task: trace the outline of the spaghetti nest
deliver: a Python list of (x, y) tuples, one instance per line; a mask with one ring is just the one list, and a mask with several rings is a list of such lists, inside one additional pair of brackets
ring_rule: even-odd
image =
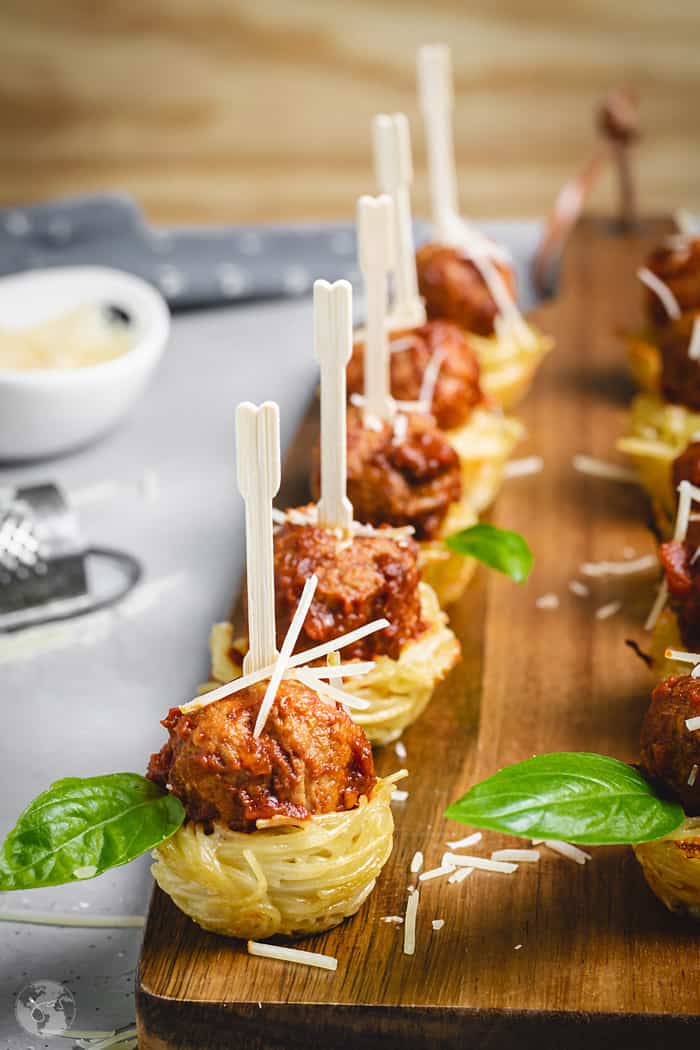
[(528, 392), (534, 376), (543, 359), (554, 348), (554, 339), (533, 326), (527, 325), (533, 337), (532, 343), (524, 344), (510, 333), (481, 336), (467, 331), (467, 338), (477, 354), (481, 369), (481, 385), (484, 392), (507, 411), (516, 406)]
[(517, 420), (506, 417), (500, 412), (477, 407), (463, 426), (445, 432), (445, 436), (458, 453), (460, 459), (464, 497), (476, 513), (486, 509), (494, 500), (502, 483), (504, 467), (515, 447), (525, 434), (525, 427)]
[(700, 921), (700, 818), (687, 818), (681, 826), (666, 838), (634, 846), (635, 853), (650, 887), (669, 910), (687, 914)]
[(675, 515), (676, 501), (672, 478), (672, 464), (700, 430), (700, 413), (693, 412), (681, 405), (671, 404), (652, 394), (642, 394), (637, 397), (633, 403), (628, 434), (618, 442), (618, 448), (632, 458), (643, 486), (651, 498), (654, 515), (659, 529), (664, 537), (670, 534)]
[(295, 824), (285, 818), (265, 822), (251, 833), (233, 831), (218, 823), (208, 835), (201, 824), (187, 823), (154, 852), (153, 877), (180, 909), (203, 928), (220, 934), (247, 939), (262, 939), (277, 935), (298, 937), (326, 931), (355, 913), (369, 895), (393, 845), (393, 820), (390, 803), (394, 777), (378, 780), (369, 798), (363, 797), (353, 810), (316, 815)]
[[(397, 661), (383, 654), (375, 659), (373, 668), (368, 674), (344, 679), (343, 690), (367, 700), (370, 706), (366, 709), (352, 712), (353, 720), (362, 727), (372, 743), (384, 745), (399, 738), (404, 730), (420, 716), (437, 685), (460, 659), (460, 645), (447, 623), (447, 618), (440, 608), (436, 595), (426, 583), (420, 583), (421, 617), (427, 627), (418, 637), (404, 646)], [(244, 639), (234, 639), (232, 624), (220, 623), (214, 626), (210, 640), (213, 682), (205, 688), (212, 688), (216, 684), (231, 681), (240, 676), (240, 664), (231, 656), (244, 654), (248, 646)]]
[(473, 576), (477, 563), (474, 559), (449, 550), (443, 540), (450, 535), (477, 523), (477, 516), (470, 502), (466, 497), (451, 506), (441, 528), (440, 537), (434, 540), (420, 542), (420, 565), (422, 578), (434, 591), (441, 607), (445, 608), (459, 599)]

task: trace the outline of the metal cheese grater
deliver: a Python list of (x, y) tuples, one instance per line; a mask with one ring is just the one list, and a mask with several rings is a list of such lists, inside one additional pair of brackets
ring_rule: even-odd
[(140, 578), (142, 569), (139, 562), (129, 554), (105, 548), (85, 547), (81, 539), (77, 517), (55, 484), (42, 484), (23, 488), (0, 490), (0, 631), (7, 631), (91, 612), (112, 604), (126, 595)]

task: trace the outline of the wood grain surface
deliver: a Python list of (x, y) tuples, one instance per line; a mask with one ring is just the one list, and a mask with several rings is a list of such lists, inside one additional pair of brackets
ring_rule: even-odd
[[(421, 43), (450, 42), (456, 74), (456, 136), (463, 209), (474, 215), (540, 216), (593, 143), (593, 106), (612, 87), (624, 81), (640, 91), (645, 138), (638, 153), (642, 203), (647, 209), (700, 208), (700, 108), (696, 103), (700, 82), (700, 6), (693, 0), (661, 4), (648, 0), (582, 0), (564, 4), (549, 0), (351, 0), (123, 0), (112, 4), (75, 0), (4, 0), (0, 7), (0, 206), (87, 190), (118, 188), (132, 192), (157, 222), (236, 221), (351, 217), (356, 197), (373, 189), (368, 129), (374, 112), (403, 110), (412, 121), (416, 158), (415, 212), (428, 213), (423, 138), (415, 92), (415, 50)], [(597, 207), (610, 204), (610, 182), (596, 196)]]
[[(630, 849), (599, 848), (583, 868), (544, 850), (539, 865), (524, 865), (512, 876), (476, 872), (459, 886), (440, 879), (422, 884), (415, 956), (402, 955), (402, 930), (381, 922), (382, 916), (404, 913), (413, 851), (424, 850), (427, 869), (438, 864), (446, 842), (467, 832), (440, 816), (449, 802), (504, 764), (550, 750), (596, 750), (634, 761), (638, 754), (638, 730), (651, 691), (646, 669), (624, 644), (627, 637), (642, 637), (642, 622), (652, 596), (654, 577), (630, 577), (594, 584), (587, 600), (571, 594), (568, 587), (584, 561), (627, 557), (653, 551), (644, 501), (636, 487), (575, 474), (571, 457), (580, 451), (609, 459), (632, 395), (614, 329), (639, 322), (635, 266), (667, 223), (652, 223), (641, 234), (619, 237), (597, 222), (580, 224), (566, 254), (560, 298), (539, 313), (538, 321), (555, 335), (558, 347), (546, 363), (522, 412), (530, 433), (530, 449), (546, 460), (542, 474), (507, 482), (492, 517), (497, 524), (524, 532), (535, 551), (535, 569), (524, 587), (481, 569), (463, 600), (452, 609), (452, 623), (464, 646), (464, 660), (438, 691), (420, 721), (406, 732), (409, 799), (395, 806), (395, 850), (372, 896), (358, 915), (333, 932), (304, 941), (303, 947), (338, 956), (337, 974), (247, 957), (242, 945), (202, 932), (156, 890), (146, 931), (137, 990), (141, 1050), (306, 1047), (312, 1039), (330, 1047), (487, 1047), (491, 1050), (587, 1047), (650, 1050), (677, 1036), (697, 1038), (700, 1025), (700, 963), (696, 929), (665, 911), (648, 889)], [(312, 413), (300, 432), (287, 462), (285, 497), (294, 503), (304, 491), (308, 448), (316, 426)], [(382, 774), (400, 766), (392, 747), (377, 754)], [(618, 615), (599, 621), (594, 611), (617, 598), (624, 603)], [(507, 840), (487, 832), (476, 851), (485, 856)], [(558, 610), (536, 609), (536, 597), (552, 592), (560, 598)], [(432, 931), (433, 918), (444, 918), (444, 928)]]

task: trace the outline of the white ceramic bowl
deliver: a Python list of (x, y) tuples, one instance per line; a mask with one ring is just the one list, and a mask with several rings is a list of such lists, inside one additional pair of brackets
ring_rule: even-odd
[(120, 307), (128, 313), (134, 327), (134, 344), (128, 352), (102, 363), (64, 370), (0, 370), (0, 460), (30, 459), (57, 454), (86, 443), (104, 433), (126, 414), (142, 392), (166, 346), (170, 324), (168, 307), (160, 294), (143, 280), (118, 270), (99, 267), (67, 267), (37, 270), (0, 279), (0, 326), (16, 328), (34, 325), (91, 302)]

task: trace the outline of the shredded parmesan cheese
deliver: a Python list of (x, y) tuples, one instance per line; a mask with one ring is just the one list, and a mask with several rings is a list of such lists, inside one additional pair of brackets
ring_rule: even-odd
[(451, 884), (460, 883), (473, 873), (474, 869), (473, 867), (464, 867), (462, 868), (458, 868), (449, 878), (447, 882)]
[(590, 596), (590, 589), (583, 583), (575, 579), (570, 581), (568, 585), (571, 592), (579, 597), (584, 598)]
[(648, 554), (633, 560), (628, 559), (624, 561), (605, 561), (583, 563), (580, 568), (582, 574), (591, 577), (597, 577), (609, 575), (628, 575), (642, 572), (658, 567), (658, 558), (653, 554)]
[(559, 599), (557, 595), (550, 592), (541, 596), (536, 599), (535, 604), (538, 609), (549, 610), (555, 610), (559, 608)]
[(666, 604), (668, 597), (668, 585), (665, 576), (658, 589), (657, 594), (644, 626), (645, 630), (650, 631), (654, 628)]
[(333, 971), (337, 971), (337, 958), (324, 954), (311, 952), (280, 945), (249, 940), (246, 945), (250, 955), (314, 967)]
[(401, 789), (393, 789), (391, 796), (391, 802), (403, 802), (407, 800), (409, 796), (408, 791)]
[(404, 921), (404, 917), (396, 915), (390, 915), (386, 916), (383, 916), (380, 921), (389, 924), (402, 925)]
[(542, 844), (551, 850), (575, 862), (580, 865), (584, 865), (587, 861), (591, 859), (591, 855), (583, 850), (569, 843), (553, 840), (532, 840), (533, 845), (537, 845)]
[(419, 876), (419, 882), (424, 882), (448, 875), (454, 872), (456, 867), (455, 865), (444, 865), (424, 872)]
[(595, 613), (596, 620), (604, 620), (610, 618), (619, 612), (622, 607), (622, 601), (616, 600), (598, 608)]
[(700, 317), (696, 316), (694, 320), (688, 352), (689, 359), (696, 361), (700, 360)]
[(664, 307), (670, 319), (677, 320), (681, 315), (681, 310), (678, 302), (674, 294), (667, 284), (646, 267), (640, 267), (637, 272), (637, 276), (640, 281), (653, 292), (657, 295)]
[(544, 466), (544, 460), (539, 456), (534, 455), (510, 461), (505, 464), (503, 471), (503, 478), (508, 479), (533, 475), (542, 471)]
[(494, 851), (490, 854), (492, 860), (517, 863), (521, 862), (526, 863), (537, 863), (540, 859), (540, 854), (538, 850), (534, 849), (509, 849), (507, 848)]
[(700, 716), (694, 716), (696, 717), (689, 718), (685, 720), (685, 725), (689, 731), (694, 732), (700, 729)]
[(416, 931), (416, 924), (417, 912), (420, 895), (418, 890), (415, 890), (409, 894), (406, 910), (404, 929), (404, 943), (403, 950), (405, 955), (413, 955), (415, 951)]
[(445, 921), (444, 919), (433, 919), (431, 924), (434, 931), (438, 931), (444, 927)]
[(96, 915), (50, 912), (34, 912), (19, 910), (1, 910), (0, 915), (0, 921), (15, 923), (69, 927), (118, 929), (119, 928), (142, 928), (145, 924), (145, 917), (140, 915)]
[(689, 775), (687, 781), (688, 786), (693, 787), (696, 782), (699, 768), (697, 764), (694, 764), (692, 767)]
[(402, 761), (406, 760), (407, 756), (407, 751), (405, 746), (401, 740), (396, 742), (394, 749), (397, 756)]
[(510, 874), (514, 873), (519, 866), (515, 863), (493, 860), (476, 856), (447, 852), (443, 854), (441, 862), (442, 866), (470, 867), (477, 870)]
[(424, 856), (421, 851), (417, 851), (414, 855), (411, 862), (410, 867), (411, 873), (416, 874), (422, 870), (424, 862)]
[(482, 838), (482, 832), (476, 832), (459, 840), (448, 841), (447, 845), (451, 850), (455, 850), (469, 847), (477, 844)]
[(578, 454), (573, 457), (572, 462), (574, 469), (580, 473), (599, 478), (633, 484), (639, 484), (639, 479), (637, 473), (629, 468), (619, 464), (605, 462), (583, 454)]
[(696, 653), (677, 650), (668, 647), (664, 652), (664, 658), (678, 662), (691, 663), (696, 665), (700, 663), (700, 653)]

